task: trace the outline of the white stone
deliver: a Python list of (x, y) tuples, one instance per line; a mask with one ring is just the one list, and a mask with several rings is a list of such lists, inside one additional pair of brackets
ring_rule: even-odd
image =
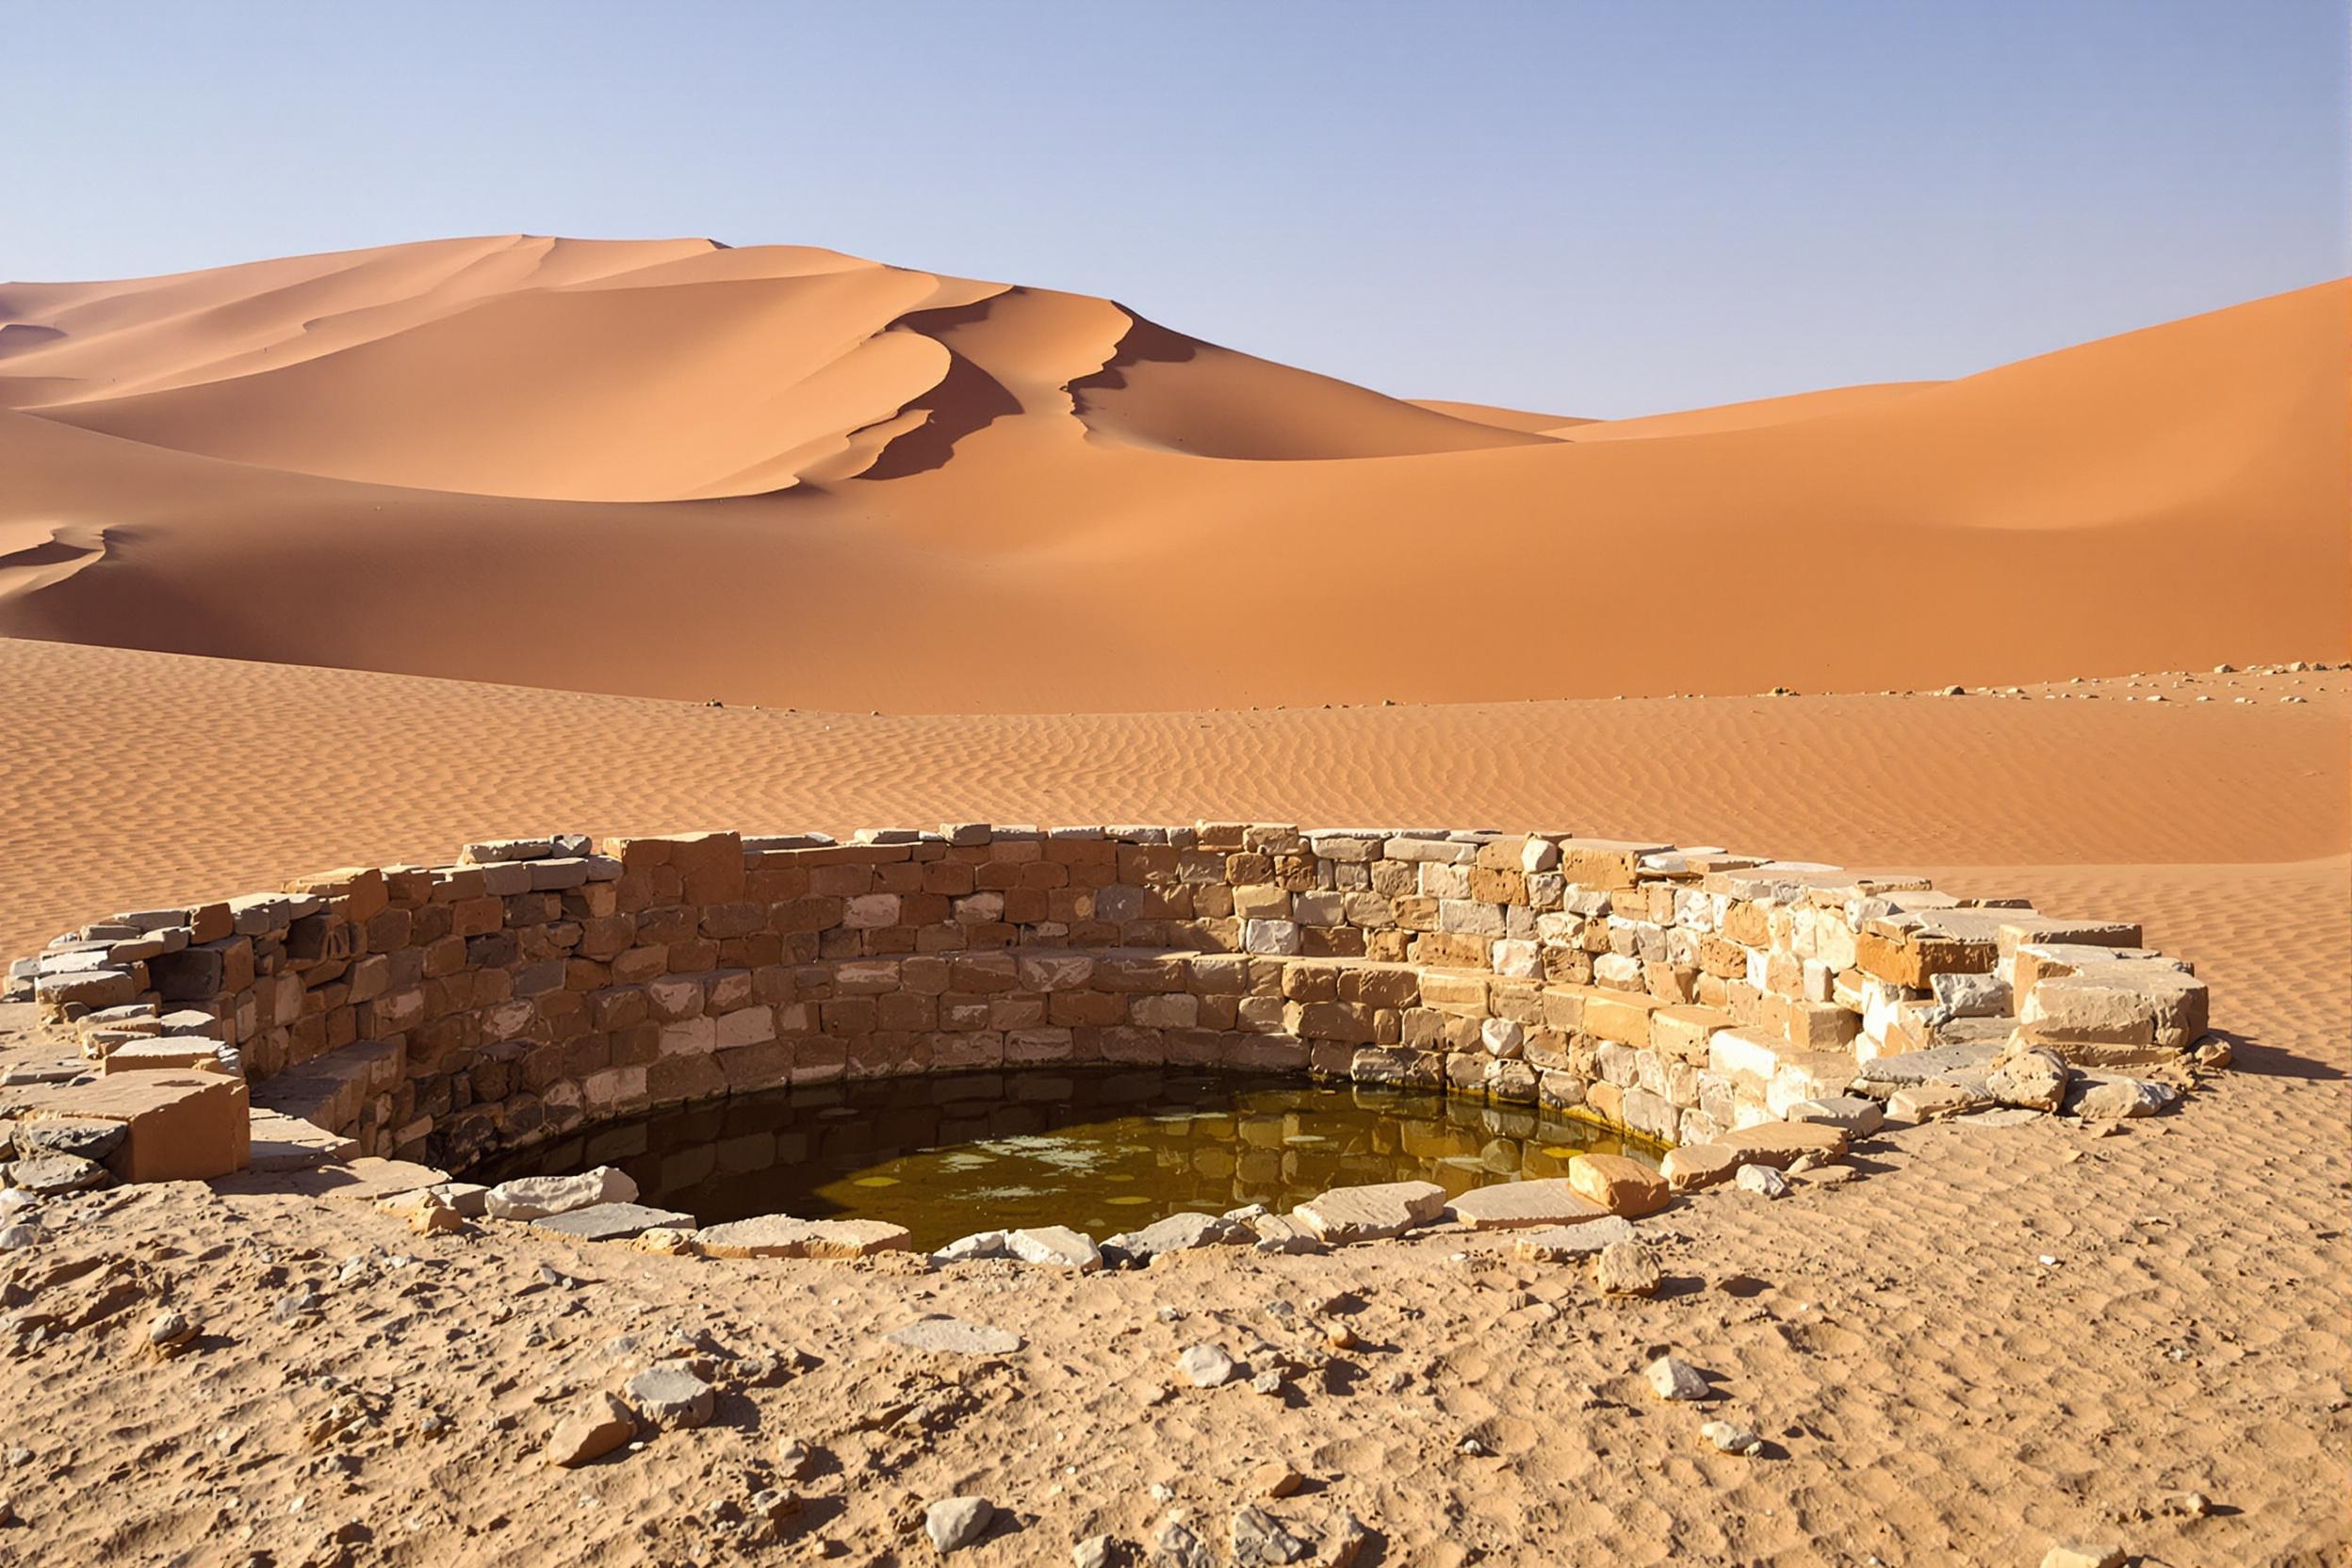
[(482, 1211), (494, 1218), (527, 1220), (606, 1203), (630, 1203), (640, 1196), (635, 1181), (614, 1168), (602, 1166), (573, 1175), (519, 1178), (494, 1185), (485, 1195)]

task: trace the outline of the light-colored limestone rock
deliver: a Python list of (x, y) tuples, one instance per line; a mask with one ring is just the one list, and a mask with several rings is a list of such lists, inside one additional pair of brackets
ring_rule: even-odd
[(491, 1187), (484, 1198), (484, 1214), (493, 1218), (526, 1221), (604, 1204), (633, 1203), (640, 1195), (636, 1182), (615, 1167), (600, 1166), (578, 1174), (517, 1178)]
[(953, 1496), (929, 1503), (924, 1511), (924, 1531), (933, 1547), (941, 1555), (948, 1555), (981, 1539), (994, 1517), (995, 1510), (988, 1498), (977, 1496)]
[(1027, 1263), (1068, 1268), (1084, 1273), (1098, 1270), (1102, 1266), (1102, 1254), (1091, 1238), (1072, 1228), (1056, 1226), (1008, 1231), (1004, 1234), (1005, 1249), (1011, 1256)]
[(906, 1349), (966, 1356), (994, 1356), (1010, 1354), (1022, 1348), (1024, 1340), (1013, 1331), (943, 1315), (923, 1317), (882, 1335), (885, 1340)]
[(1594, 1283), (1605, 1295), (1632, 1298), (1647, 1298), (1656, 1295), (1663, 1277), (1655, 1250), (1640, 1240), (1622, 1240), (1604, 1248), (1594, 1258)]
[(1660, 1398), (1674, 1401), (1693, 1401), (1707, 1399), (1713, 1392), (1707, 1378), (1694, 1366), (1671, 1355), (1657, 1357), (1646, 1368), (1644, 1376), (1654, 1393)]
[(1573, 1191), (1611, 1213), (1632, 1219), (1658, 1212), (1672, 1200), (1668, 1183), (1658, 1171), (1627, 1156), (1602, 1154), (1577, 1154), (1571, 1159), (1567, 1182)]
[(632, 1411), (616, 1396), (609, 1393), (598, 1393), (558, 1422), (544, 1450), (549, 1463), (567, 1468), (589, 1463), (620, 1448), (636, 1435), (636, 1423)]
[(1448, 1201), (1444, 1187), (1426, 1182), (1399, 1182), (1331, 1189), (1297, 1207), (1292, 1214), (1323, 1243), (1336, 1245), (1397, 1236), (1418, 1226), (1433, 1223), (1443, 1215)]
[(907, 1250), (910, 1233), (904, 1227), (878, 1220), (808, 1220), (773, 1214), (703, 1228), (694, 1233), (694, 1247), (704, 1256), (715, 1258), (794, 1257), (845, 1259), (862, 1258), (881, 1252)]
[(1568, 1226), (1534, 1228), (1512, 1233), (1512, 1256), (1519, 1261), (1555, 1263), (1595, 1255), (1611, 1245), (1634, 1239), (1637, 1233), (1630, 1222), (1614, 1215), (1590, 1222)]
[(1547, 1178), (1491, 1184), (1461, 1194), (1449, 1204), (1452, 1217), (1479, 1230), (1576, 1225), (1608, 1217), (1610, 1210), (1576, 1190), (1566, 1179)]

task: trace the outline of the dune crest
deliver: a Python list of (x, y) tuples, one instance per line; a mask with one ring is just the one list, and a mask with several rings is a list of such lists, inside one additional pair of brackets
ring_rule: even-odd
[(1589, 421), (1476, 403), (1407, 400), (1185, 336), (1107, 299), (897, 268), (816, 248), (503, 236), (294, 258), (122, 283), (0, 284), (0, 526), (13, 552), (105, 536), (69, 570), (44, 555), (0, 577), (0, 634), (660, 696), (907, 711), (1080, 710), (1967, 684), (2329, 655), (2344, 646), (2347, 282), (2338, 281), (1947, 381), (1854, 387), (1633, 419)]

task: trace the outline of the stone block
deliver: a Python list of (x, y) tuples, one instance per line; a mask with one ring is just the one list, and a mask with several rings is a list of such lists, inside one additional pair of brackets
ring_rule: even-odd
[(102, 1078), (93, 1083), (42, 1090), (28, 1119), (57, 1116), (124, 1123), (128, 1135), (106, 1161), (119, 1178), (132, 1183), (208, 1179), (245, 1169), (250, 1154), (250, 1102), (245, 1081), (220, 1073), (128, 1072)]

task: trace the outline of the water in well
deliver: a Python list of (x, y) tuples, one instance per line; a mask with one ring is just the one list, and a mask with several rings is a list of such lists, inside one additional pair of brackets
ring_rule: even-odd
[(1183, 1211), (1219, 1212), (1253, 1202), (1280, 1212), (1331, 1186), (1424, 1178), (1457, 1191), (1494, 1182), (1563, 1175), (1574, 1153), (1596, 1151), (1656, 1157), (1591, 1122), (1530, 1107), (1506, 1107), (1429, 1092), (1312, 1083), (1290, 1077), (1173, 1069), (1093, 1068), (910, 1077), (773, 1091), (611, 1123), (485, 1163), (467, 1176), (484, 1182), (614, 1165), (636, 1179), (644, 1202), (693, 1214), (705, 1225), (761, 1214), (883, 1219), (908, 1227), (915, 1248), (929, 1250), (972, 1231), (1064, 1223), (1101, 1237)]

